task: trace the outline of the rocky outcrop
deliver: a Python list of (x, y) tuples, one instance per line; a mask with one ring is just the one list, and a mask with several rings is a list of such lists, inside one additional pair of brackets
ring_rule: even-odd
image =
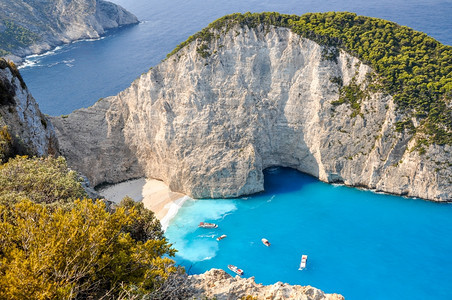
[(46, 116), (42, 114), (35, 100), (29, 92), (20, 74), (13, 64), (9, 64), (5, 60), (0, 58), (0, 127), (3, 131), (3, 135), (0, 133), (0, 159), (5, 159), (16, 154), (24, 154), (41, 156), (50, 154), (54, 155), (58, 154), (58, 145), (53, 126)]
[(195, 299), (215, 299), (219, 300), (242, 299), (259, 299), (280, 300), (287, 299), (310, 300), (342, 300), (345, 298), (338, 294), (326, 294), (320, 290), (309, 286), (290, 285), (280, 282), (270, 285), (255, 284), (254, 277), (246, 278), (241, 278), (238, 276), (233, 277), (222, 270), (218, 269), (212, 269), (202, 274), (189, 276), (185, 284), (190, 289), (192, 293), (191, 297)]
[(40, 53), (61, 44), (80, 39), (91, 38), (96, 38), (105, 33), (105, 30), (125, 25), (138, 23), (138, 19), (132, 14), (120, 6), (103, 0), (53, 0), (35, 1), (13, 0), (0, 0), (0, 39), (3, 43), (0, 47), (2, 53), (22, 57), (26, 55)]
[[(312, 175), (323, 181), (363, 187), (385, 192), (440, 201), (450, 201), (452, 197), (450, 146), (430, 145), (425, 154), (413, 151), (414, 141), (410, 132), (395, 132), (395, 123), (401, 119), (391, 96), (368, 89), (368, 79), (373, 70), (356, 58), (342, 51), (332, 59), (325, 54), (330, 50), (285, 28), (271, 26), (243, 27), (237, 25), (229, 30), (212, 29), (212, 38), (209, 42), (193, 41), (174, 55), (134, 81), (130, 87), (116, 96), (103, 99), (90, 108), (75, 111), (66, 118), (53, 118), (62, 150), (70, 165), (88, 176), (93, 184), (118, 182), (143, 175), (162, 180), (174, 191), (182, 192), (196, 198), (231, 197), (263, 191), (263, 169), (272, 166), (290, 167)], [(337, 105), (340, 85), (349, 86), (354, 85), (367, 93), (358, 108), (345, 104)]]

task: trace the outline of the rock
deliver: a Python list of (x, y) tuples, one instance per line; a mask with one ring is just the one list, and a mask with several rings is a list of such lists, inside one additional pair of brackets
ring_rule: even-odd
[(273, 166), (290, 167), (314, 176), (323, 181), (362, 187), (384, 192), (439, 201), (451, 201), (452, 193), (450, 157), (451, 146), (431, 145), (423, 156), (412, 150), (414, 143), (411, 134), (395, 132), (395, 123), (401, 119), (391, 96), (368, 90), (369, 96), (362, 100), (359, 113), (354, 116), (350, 105), (333, 105), (339, 97), (338, 77), (345, 86), (354, 81), (365, 91), (367, 84), (366, 75), (373, 72), (369, 66), (341, 50), (336, 61), (322, 58), (324, 47), (285, 28), (271, 26), (243, 27), (237, 25), (226, 32), (216, 28), (206, 50), (202, 50), (200, 40), (194, 40), (175, 54), (134, 81), (131, 86), (116, 96), (105, 98), (89, 108), (75, 111), (66, 118), (52, 117), (62, 150), (70, 166), (86, 175), (94, 185), (105, 182), (113, 183), (143, 176), (163, 180), (174, 191), (181, 192), (196, 198), (223, 198), (255, 193), (263, 190), (263, 169)]
[[(2, 148), (0, 147), (0, 162), (3, 155), (8, 156), (14, 156), (17, 154), (27, 154), (33, 156), (58, 155), (58, 145), (57, 140), (53, 126), (49, 119), (44, 115), (40, 111), (37, 103), (28, 90), (19, 72), (14, 65), (9, 65), (4, 59), (0, 58), (0, 129), (6, 127), (9, 134), (15, 143), (9, 153), (1, 153)], [(2, 141), (0, 139), (0, 146)]]
[(191, 297), (197, 299), (214, 298), (218, 300), (241, 299), (242, 297), (251, 296), (255, 299), (266, 299), (279, 300), (288, 299), (311, 300), (342, 300), (345, 298), (338, 294), (324, 294), (321, 290), (308, 286), (290, 285), (279, 282), (272, 285), (265, 286), (261, 284), (255, 284), (254, 277), (248, 278), (241, 278), (238, 276), (232, 277), (224, 271), (219, 269), (211, 269), (203, 274), (197, 275), (192, 275), (187, 277), (184, 286), (189, 288), (192, 294)]
[[(31, 54), (38, 54), (51, 49), (58, 45), (81, 39), (92, 38), (99, 38), (108, 29), (115, 28), (120, 26), (138, 23), (138, 19), (132, 14), (120, 6), (107, 1), (99, 0), (74, 0), (70, 1), (52, 0), (35, 1), (13, 0), (0, 0), (0, 37), (7, 40), (8, 44), (0, 45), (0, 55), (9, 54), (8, 58), (18, 62), (17, 57), (22, 57)], [(1, 26), (5, 27), (7, 25), (22, 32), (21, 41), (7, 35), (3, 36)]]

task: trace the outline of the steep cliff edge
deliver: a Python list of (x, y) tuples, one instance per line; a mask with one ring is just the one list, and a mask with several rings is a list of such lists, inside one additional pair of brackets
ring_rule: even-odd
[[(407, 116), (399, 111), (391, 95), (373, 87), (374, 69), (340, 48), (326, 46), (305, 38), (285, 27), (262, 24), (252, 26), (230, 23), (222, 27), (213, 25), (208, 32), (208, 38), (197, 38), (190, 40), (173, 55), (136, 80), (130, 87), (116, 96), (103, 99), (91, 107), (75, 111), (66, 118), (53, 118), (62, 151), (71, 166), (88, 176), (92, 183), (116, 182), (144, 175), (162, 180), (168, 184), (172, 190), (182, 192), (196, 198), (231, 197), (263, 191), (263, 169), (272, 166), (290, 167), (312, 175), (326, 182), (339, 182), (347, 185), (365, 187), (379, 191), (439, 201), (450, 201), (452, 197), (450, 144), (426, 143), (422, 151), (414, 150), (418, 143), (411, 130), (396, 130), (397, 126), (405, 121)], [(344, 94), (361, 95), (359, 103), (343, 104)]]
[(33, 1), (15, 0), (0, 0), (0, 56), (9, 55), (13, 57), (40, 53), (61, 44), (84, 38), (96, 38), (105, 33), (105, 30), (125, 25), (138, 23), (138, 19), (132, 14), (120, 6), (107, 1), (99, 0), (74, 0), (70, 1), (56, 0)]
[(49, 120), (41, 112), (36, 102), (28, 90), (20, 74), (13, 64), (6, 61), (0, 57), (0, 161), (5, 160), (9, 157), (18, 154), (23, 154), (41, 156), (58, 153), (58, 147), (57, 140), (53, 126)]

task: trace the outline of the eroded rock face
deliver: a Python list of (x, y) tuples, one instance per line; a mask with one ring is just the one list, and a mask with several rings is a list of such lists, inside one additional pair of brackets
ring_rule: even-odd
[(280, 300), (287, 299), (310, 300), (342, 300), (345, 298), (338, 294), (326, 294), (320, 290), (309, 286), (290, 285), (280, 282), (270, 285), (265, 286), (261, 284), (255, 284), (254, 277), (246, 278), (241, 278), (238, 276), (233, 277), (222, 270), (218, 269), (212, 269), (202, 274), (188, 276), (186, 283), (193, 293), (192, 298), (197, 299), (214, 298), (219, 300), (240, 299), (247, 296), (256, 297), (253, 299), (263, 299)]
[(204, 51), (200, 46), (199, 41), (195, 41), (133, 82), (130, 87), (116, 96), (103, 99), (90, 108), (76, 111), (64, 120), (60, 117), (53, 118), (62, 149), (70, 165), (88, 176), (92, 183), (116, 182), (144, 175), (148, 177), (163, 180), (172, 190), (185, 193), (196, 198), (231, 197), (263, 191), (263, 169), (272, 166), (290, 167), (312, 175), (326, 182), (338, 182), (399, 194), (439, 201), (451, 200), (452, 192), (450, 158), (451, 147), (432, 145), (422, 157), (417, 151), (410, 151), (414, 142), (410, 134), (394, 132), (394, 124), (401, 119), (391, 96), (369, 92), (369, 97), (363, 100), (355, 117), (349, 104), (332, 105), (339, 97), (338, 78), (345, 86), (355, 81), (365, 91), (368, 84), (366, 76), (372, 69), (355, 58), (341, 51), (336, 60), (326, 60), (322, 54), (323, 47), (284, 28), (271, 27), (243, 28), (237, 26), (226, 33), (215, 32), (219, 37), (212, 40)]
[(51, 154), (58, 155), (58, 147), (57, 140), (53, 126), (46, 116), (42, 114), (35, 100), (29, 92), (25, 85), (18, 76), (20, 76), (17, 70), (13, 73), (13, 69), (9, 67), (6, 61), (0, 58), (0, 92), (1, 96), (0, 103), (0, 129), (7, 125), (7, 131), (20, 145), (24, 149), (18, 149), (24, 154), (42, 156)]

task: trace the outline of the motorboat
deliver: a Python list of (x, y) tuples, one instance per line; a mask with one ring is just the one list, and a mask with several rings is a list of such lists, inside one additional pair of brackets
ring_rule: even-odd
[(268, 247), (271, 245), (269, 241), (267, 239), (263, 238), (261, 240), (264, 245)]
[(219, 241), (227, 237), (228, 236), (224, 234), (222, 235), (218, 237), (217, 236), (217, 241)]
[(244, 273), (242, 269), (240, 269), (236, 266), (232, 265), (228, 265), (228, 268), (232, 271), (239, 275), (243, 275), (243, 273)]
[(299, 270), (302, 270), (306, 268), (307, 260), (308, 256), (306, 255), (302, 255), (301, 261), (300, 263)]
[(203, 228), (216, 228), (219, 226), (216, 224), (212, 223), (200, 222), (200, 225), (199, 223), (198, 227)]

